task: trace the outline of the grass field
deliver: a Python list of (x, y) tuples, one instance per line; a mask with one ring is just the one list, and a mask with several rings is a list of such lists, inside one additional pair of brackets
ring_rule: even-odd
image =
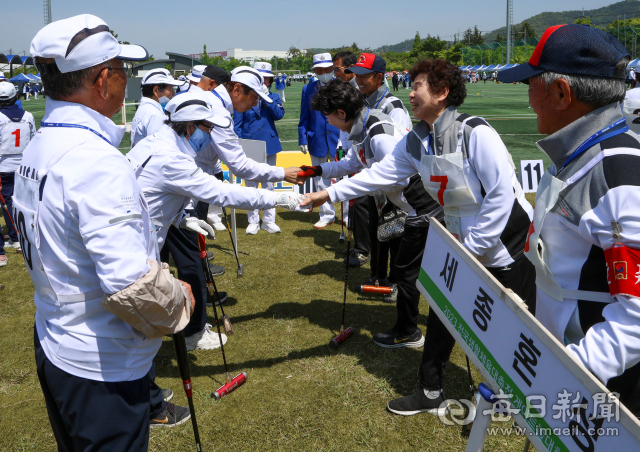
[[(410, 417), (395, 416), (386, 411), (386, 403), (393, 398), (412, 393), (417, 384), (417, 370), (423, 350), (384, 350), (372, 344), (371, 336), (391, 326), (395, 320), (395, 307), (376, 298), (357, 294), (354, 289), (369, 276), (369, 267), (350, 271), (347, 315), (347, 324), (356, 328), (357, 333), (336, 352), (326, 345), (339, 329), (344, 275), (338, 225), (319, 231), (312, 228), (318, 214), (291, 213), (279, 209), (277, 221), (283, 232), (274, 236), (262, 231), (254, 237), (242, 234), (247, 223), (245, 214), (238, 215), (240, 257), (245, 267), (243, 279), (237, 279), (228, 233), (219, 233), (216, 241), (209, 241), (209, 248), (216, 253), (216, 263), (227, 267), (227, 273), (216, 280), (219, 288), (230, 293), (225, 309), (234, 323), (235, 335), (230, 337), (226, 351), (232, 374), (245, 370), (249, 379), (244, 386), (216, 403), (209, 394), (225, 381), (220, 350), (190, 352), (195, 402), (204, 450), (223, 449), (227, 451), (463, 451), (469, 434), (465, 428), (445, 425), (435, 417), (427, 414)], [(55, 445), (36, 373), (33, 352), (33, 288), (21, 256), (10, 252), (8, 266), (0, 269), (0, 284), (7, 286), (0, 293), (0, 441), (2, 451), (54, 451)], [(526, 85), (468, 84), (468, 99), (459, 111), (485, 117), (501, 135), (517, 164), (520, 159), (544, 158), (533, 143), (543, 137), (537, 133), (535, 116), (528, 106)], [(186, 404), (170, 338), (165, 339), (156, 360), (158, 385), (174, 390), (174, 403)], [(296, 150), (301, 82), (286, 90), (285, 118), (277, 123), (284, 150)], [(176, 428), (151, 432), (151, 451), (195, 451), (190, 422)], [(468, 398), (468, 381), (464, 356), (457, 346), (447, 367), (446, 395), (451, 398)], [(515, 436), (490, 436), (485, 451), (522, 451), (525, 439)], [(44, 101), (22, 102), (40, 123), (44, 110)], [(424, 332), (429, 305), (421, 299), (420, 327)], [(400, 90), (399, 97), (408, 104), (408, 90)], [(472, 373), (476, 384), (482, 380), (475, 368)], [(120, 148), (129, 148), (127, 135)], [(211, 311), (209, 322), (214, 323)]]

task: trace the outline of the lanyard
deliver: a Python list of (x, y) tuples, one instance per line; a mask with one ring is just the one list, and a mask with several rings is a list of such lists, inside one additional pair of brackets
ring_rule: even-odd
[(363, 148), (364, 150), (364, 145), (366, 126), (367, 122), (370, 111), (370, 110), (368, 107), (367, 110), (364, 121), (362, 133), (362, 142)]
[(212, 92), (222, 103), (224, 108), (226, 108), (226, 104), (219, 93), (218, 93), (214, 90), (212, 90)]
[(88, 127), (80, 125), (75, 124), (61, 123), (52, 123), (42, 122), (40, 127), (69, 128), (75, 128), (88, 130), (96, 135), (101, 138), (108, 143), (113, 146), (111, 141), (98, 132)]
[[(558, 171), (562, 170), (564, 167), (588, 149), (598, 143), (614, 136), (624, 133), (630, 129), (626, 124), (626, 120), (623, 118), (595, 133), (581, 144), (565, 162)], [(625, 125), (622, 127), (618, 127), (623, 124)]]
[(377, 109), (380, 103), (384, 98), (388, 92), (388, 89), (386, 89), (386, 90), (382, 97), (379, 99), (374, 108)]

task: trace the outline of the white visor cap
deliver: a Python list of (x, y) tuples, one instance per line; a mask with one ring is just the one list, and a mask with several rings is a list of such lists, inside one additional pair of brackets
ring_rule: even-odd
[(206, 121), (211, 123), (220, 128), (228, 128), (231, 124), (231, 119), (226, 110), (216, 111), (208, 101), (199, 93), (186, 92), (172, 98), (166, 106), (165, 111), (173, 122), (189, 122)]
[(196, 82), (200, 82), (203, 73), (206, 68), (206, 65), (197, 65), (192, 68), (192, 71), (186, 78), (191, 81)]
[(114, 58), (135, 61), (145, 61), (148, 57), (148, 53), (144, 47), (137, 45), (121, 45), (109, 31), (108, 25), (101, 19), (93, 15), (85, 14), (54, 22), (41, 29), (32, 40), (30, 49), (31, 57), (53, 58), (59, 71), (63, 74), (92, 67)]
[(272, 66), (270, 63), (264, 62), (258, 62), (253, 65), (253, 68), (260, 72), (263, 77), (274, 77), (274, 74), (270, 71), (272, 71)]
[(3, 82), (0, 82), (0, 101), (5, 101), (11, 99), (15, 97), (17, 93), (15, 86), (11, 83), (5, 81), (1, 81)]
[(142, 85), (158, 85), (162, 84), (174, 86), (182, 86), (185, 82), (181, 80), (176, 80), (172, 77), (167, 69), (161, 68), (163, 69), (155, 69), (151, 70), (144, 76), (142, 81)]
[(332, 58), (330, 53), (324, 53), (320, 54), (317, 54), (313, 56), (313, 66), (314, 68), (318, 67), (320, 68), (329, 67), (333, 66), (333, 63)]
[(255, 69), (247, 66), (239, 66), (231, 72), (231, 81), (240, 83), (246, 86), (256, 93), (262, 100), (269, 104), (273, 103), (273, 100), (263, 92), (262, 86), (264, 82), (262, 74)]

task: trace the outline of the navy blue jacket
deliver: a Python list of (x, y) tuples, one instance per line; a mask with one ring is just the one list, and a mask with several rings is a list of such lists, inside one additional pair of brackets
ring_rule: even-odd
[(329, 124), (325, 115), (311, 108), (311, 100), (317, 93), (320, 86), (320, 82), (316, 80), (304, 86), (302, 92), (300, 119), (298, 128), (299, 140), (299, 145), (308, 145), (309, 153), (316, 157), (322, 157), (326, 156), (328, 152), (334, 157), (339, 137), (339, 129)]
[(235, 112), (233, 117), (235, 133), (239, 138), (266, 141), (267, 155), (273, 155), (283, 151), (275, 125), (275, 121), (282, 119), (285, 113), (281, 100), (278, 94), (274, 93), (269, 93), (269, 97), (274, 100), (272, 104), (261, 101), (260, 109), (256, 106), (244, 113)]

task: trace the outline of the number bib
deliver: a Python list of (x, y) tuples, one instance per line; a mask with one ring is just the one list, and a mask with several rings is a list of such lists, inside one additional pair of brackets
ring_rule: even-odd
[(13, 199), (14, 219), (27, 268), (39, 299), (54, 305), (59, 305), (57, 296), (45, 272), (39, 252), (38, 213), (39, 197), (39, 181), (28, 178), (16, 171), (15, 176), (15, 186)]
[[(27, 121), (15, 122), (10, 121), (6, 116), (0, 114), (0, 155), (5, 155), (22, 154), (29, 142), (31, 129), (30, 125)], [(5, 117), (8, 122), (2, 122)]]

